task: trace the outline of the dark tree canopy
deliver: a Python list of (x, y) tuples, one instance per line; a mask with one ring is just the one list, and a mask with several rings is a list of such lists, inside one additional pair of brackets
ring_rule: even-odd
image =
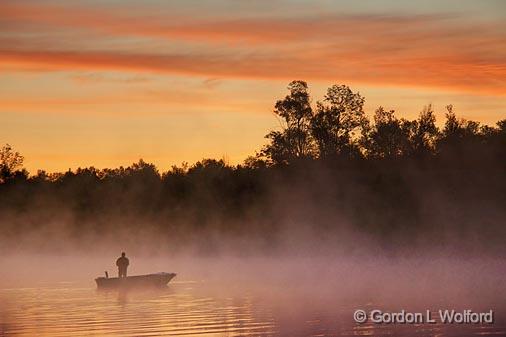
[(24, 157), (18, 152), (13, 150), (9, 144), (5, 144), (0, 150), (0, 183), (4, 182), (17, 176), (21, 175), (23, 176), (27, 174), (22, 170), (22, 166), (24, 161)]
[(296, 159), (300, 159), (310, 156), (312, 152), (312, 146), (310, 136), (310, 122), (313, 115), (307, 83), (303, 81), (294, 81), (289, 84), (288, 88), (290, 92), (285, 98), (276, 102), (274, 110), (274, 113), (281, 118), (282, 127), (282, 131), (272, 131), (265, 137), (271, 141), (264, 149), (263, 152), (272, 163), (279, 164), (285, 164)]
[(366, 119), (363, 109), (365, 100), (359, 93), (355, 93), (348, 87), (344, 85), (334, 85), (328, 89), (323, 101), (317, 102), (317, 107), (316, 112), (311, 121), (311, 132), (318, 149), (319, 157), (323, 158), (327, 158), (348, 152), (354, 147), (355, 135), (359, 128), (364, 126)]

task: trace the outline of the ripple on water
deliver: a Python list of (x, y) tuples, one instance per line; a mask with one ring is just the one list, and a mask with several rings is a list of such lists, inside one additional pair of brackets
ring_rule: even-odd
[(73, 287), (67, 284), (53, 287), (6, 289), (0, 290), (0, 336), (46, 336), (50, 337), (89, 336), (231, 336), (376, 336), (454, 336), (461, 335), (494, 336), (506, 335), (506, 330), (496, 325), (477, 325), (469, 327), (444, 326), (440, 324), (430, 325), (374, 325), (370, 324), (358, 325), (351, 322), (351, 315), (356, 306), (342, 304), (338, 308), (315, 305), (308, 301), (309, 305), (288, 303), (282, 303), (273, 299), (258, 298), (252, 295), (232, 296), (209, 296), (201, 289), (203, 285), (199, 283), (174, 282), (166, 289), (123, 292), (114, 291), (102, 292), (92, 288)]

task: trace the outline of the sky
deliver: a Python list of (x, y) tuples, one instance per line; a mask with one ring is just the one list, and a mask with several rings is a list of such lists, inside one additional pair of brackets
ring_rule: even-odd
[(308, 81), (314, 102), (322, 97), (327, 87), (336, 84), (346, 84), (366, 97), (366, 111), (370, 116), (378, 106), (396, 110), (399, 117), (415, 118), (425, 105), (433, 104), (440, 124), (444, 121), (445, 106), (451, 103), (459, 116), (491, 125), (506, 116), (506, 0), (355, 1), (317, 0), (310, 1), (266, 0), (254, 1), (238, 0), (134, 1), (122, 0), (94, 1), (0, 0), (0, 144), (8, 143), (25, 156), (25, 167), (33, 174), (42, 169), (52, 172), (91, 166), (99, 168), (125, 166), (142, 158), (163, 170), (183, 162), (193, 163), (203, 158), (223, 158), (235, 165), (259, 150), (265, 142), (264, 135), (280, 126), (273, 113), (275, 101), (285, 96), (287, 84), (296, 78)]

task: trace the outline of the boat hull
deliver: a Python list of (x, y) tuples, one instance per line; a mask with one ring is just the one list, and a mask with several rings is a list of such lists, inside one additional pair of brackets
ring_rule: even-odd
[(128, 288), (126, 287), (162, 287), (166, 286), (169, 281), (177, 275), (174, 273), (157, 273), (154, 274), (130, 276), (123, 278), (113, 278), (99, 277), (95, 279), (98, 288), (101, 289)]

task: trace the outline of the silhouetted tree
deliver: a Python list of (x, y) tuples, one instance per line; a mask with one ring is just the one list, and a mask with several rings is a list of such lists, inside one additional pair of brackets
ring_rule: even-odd
[[(495, 155), (499, 158), (506, 158), (506, 119), (497, 122), (497, 128), (492, 132), (491, 139), (491, 144), (494, 148), (496, 152)], [(502, 160), (503, 167), (506, 167), (506, 160)]]
[(457, 142), (466, 138), (473, 138), (478, 136), (479, 132), (479, 123), (474, 121), (468, 121), (461, 118), (457, 118), (456, 114), (453, 112), (453, 108), (452, 104), (447, 106), (446, 121), (442, 133), (441, 138), (445, 141), (452, 143), (453, 142)]
[(312, 144), (310, 134), (310, 122), (313, 115), (307, 83), (303, 81), (292, 81), (288, 87), (290, 93), (282, 100), (276, 101), (274, 112), (279, 117), (282, 124), (282, 131), (272, 131), (265, 137), (271, 141), (262, 149), (262, 153), (272, 164), (286, 164), (296, 159), (305, 158), (312, 155)]
[(437, 139), (439, 135), (439, 131), (435, 123), (436, 121), (432, 105), (428, 105), (423, 109), (418, 118), (412, 125), (412, 133), (410, 139), (412, 150), (412, 155), (417, 156), (423, 156), (434, 153)]
[(470, 121), (457, 117), (453, 110), (453, 105), (447, 105), (446, 121), (438, 140), (438, 151), (442, 156), (452, 160), (474, 160), (480, 153), (478, 148), (483, 139), (479, 123), (474, 121)]
[(328, 89), (323, 101), (317, 102), (317, 107), (316, 112), (311, 120), (311, 133), (317, 145), (320, 158), (327, 158), (348, 152), (354, 147), (354, 135), (358, 128), (364, 125), (366, 118), (363, 109), (365, 99), (358, 93), (354, 93), (347, 85), (334, 85)]
[(368, 157), (377, 158), (392, 158), (399, 157), (408, 153), (410, 148), (410, 134), (414, 127), (414, 123), (396, 118), (394, 110), (386, 111), (383, 107), (379, 107), (375, 112), (374, 117), (374, 124), (365, 129), (362, 140), (364, 151)]
[(22, 169), (24, 158), (19, 152), (13, 150), (9, 144), (5, 144), (0, 150), (0, 183), (3, 183), (10, 179), (18, 177), (24, 177), (26, 180), (27, 174), (26, 170)]
[(255, 156), (249, 156), (244, 160), (243, 165), (245, 168), (252, 169), (256, 169), (265, 168), (268, 166), (266, 161), (257, 153)]

